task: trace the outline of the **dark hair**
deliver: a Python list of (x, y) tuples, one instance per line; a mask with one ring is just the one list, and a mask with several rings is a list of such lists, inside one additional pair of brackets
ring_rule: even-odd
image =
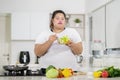
[(52, 15), (50, 23), (50, 29), (52, 30), (54, 26), (52, 20), (53, 19), (55, 19), (53, 18), (57, 15), (55, 14), (62, 13), (64, 16), (66, 20), (66, 15), (64, 11), (60, 10), (55, 10)]

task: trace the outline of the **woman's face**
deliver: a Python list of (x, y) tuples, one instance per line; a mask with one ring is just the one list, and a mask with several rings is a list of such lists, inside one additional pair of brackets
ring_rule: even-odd
[(66, 22), (64, 15), (61, 13), (57, 13), (53, 19), (52, 21), (54, 26), (54, 28), (64, 29)]

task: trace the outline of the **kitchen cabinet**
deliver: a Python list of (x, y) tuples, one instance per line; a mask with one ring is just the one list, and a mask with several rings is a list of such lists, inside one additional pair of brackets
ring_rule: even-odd
[(90, 22), (89, 20), (89, 28), (90, 34), (89, 32), (90, 37), (89, 41), (90, 39), (90, 56), (91, 54), (90, 61), (90, 66), (95, 67), (99, 67), (103, 66), (103, 63), (101, 58), (103, 55), (103, 51), (105, 48), (105, 7), (103, 7), (99, 9), (96, 11), (92, 12), (92, 13), (89, 18)]
[[(11, 16), (11, 32), (12, 36), (11, 34), (12, 38), (10, 39), (15, 40), (35, 40), (37, 37), (41, 32), (42, 31), (47, 30), (45, 29), (49, 29), (49, 24), (51, 15), (50, 13), (50, 17), (48, 13), (41, 13), (43, 12), (39, 13), (40, 12), (36, 13), (37, 12), (33, 13), (15, 12), (16, 13), (12, 13)], [(68, 14), (67, 17), (67, 27), (73, 28), (77, 30), (81, 37), (84, 42), (85, 38), (85, 15), (83, 14)], [(80, 25), (76, 27), (75, 24), (74, 20), (77, 18), (79, 18), (81, 21)]]
[(31, 13), (30, 18), (30, 31), (31, 29), (30, 34), (30, 38), (31, 40), (35, 40), (39, 34), (43, 31), (47, 29), (49, 29), (49, 22), (48, 24), (49, 20), (49, 14), (45, 13)]
[(12, 36), (12, 40), (35, 40), (36, 38), (40, 33), (42, 31), (46, 29), (48, 29), (49, 23), (48, 25), (49, 18), (49, 14), (45, 13), (47, 14), (43, 13), (24, 13), (20, 12), (22, 13), (17, 12), (19, 13), (15, 12), (17, 13), (12, 13), (11, 20), (11, 28), (12, 32), (11, 30), (12, 35), (10, 36)]
[[(93, 45), (95, 41), (101, 41), (101, 43), (105, 43), (105, 7), (102, 8), (92, 13), (92, 23), (90, 31), (91, 30), (92, 30), (91, 33), (91, 34)], [(103, 46), (105, 46), (104, 44)]]
[(109, 48), (120, 48), (120, 36), (119, 32), (120, 28), (120, 15), (119, 17), (120, 12), (119, 10), (120, 4), (120, 0), (115, 0), (110, 3), (104, 6), (93, 12), (92, 13), (92, 20), (91, 24), (92, 22), (91, 26), (92, 30), (91, 32), (92, 32), (91, 36), (92, 34), (91, 38), (92, 36), (92, 40), (94, 43), (94, 40), (102, 40), (100, 41), (104, 43), (104, 47), (108, 49)]
[(120, 4), (120, 0), (116, 0), (106, 6), (106, 47), (109, 48), (120, 48), (120, 10), (119, 12)]
[(17, 13), (12, 13), (11, 16), (11, 39), (14, 40), (29, 40), (30, 38), (30, 34), (29, 36), (30, 32), (30, 17), (28, 13), (19, 13), (15, 12)]
[[(94, 66), (98, 67), (105, 66), (109, 66), (113, 65), (117, 67), (119, 67), (120, 65), (118, 65), (119, 63), (119, 59), (118, 61), (119, 56), (119, 52), (120, 44), (120, 36), (119, 32), (120, 28), (120, 13), (119, 9), (120, 5), (120, 0), (115, 0), (110, 3), (104, 6), (99, 8), (99, 9), (94, 11), (93, 13), (92, 11), (92, 16), (90, 18), (90, 23), (91, 31), (90, 29), (91, 34), (90, 41), (98, 40), (102, 40), (102, 42), (105, 42), (104, 46), (101, 46), (106, 48), (104, 48), (98, 52), (97, 53), (97, 49), (96, 52), (96, 54), (95, 53), (94, 54), (95, 50), (94, 49), (91, 45), (90, 49), (92, 50), (90, 50), (92, 54), (92, 56), (97, 55), (98, 54), (98, 56), (102, 56), (101, 58), (97, 58), (95, 57), (91, 58), (91, 64)], [(104, 56), (98, 53), (101, 52), (103, 53), (103, 52), (104, 49), (106, 49), (106, 51), (107, 55), (104, 55)], [(117, 60), (112, 60), (115, 58)], [(111, 64), (106, 64), (106, 63), (110, 63)], [(107, 61), (104, 61), (105, 60)], [(98, 64), (99, 63), (101, 64)], [(94, 50), (94, 51), (94, 52), (93, 51)]]

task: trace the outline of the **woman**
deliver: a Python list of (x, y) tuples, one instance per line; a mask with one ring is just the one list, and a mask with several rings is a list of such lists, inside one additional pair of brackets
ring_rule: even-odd
[[(68, 67), (69, 68), (76, 69), (76, 60), (75, 55), (77, 55), (81, 54), (83, 49), (82, 46), (81, 38), (80, 37), (76, 30), (75, 30), (71, 28), (65, 28), (66, 22), (66, 14), (61, 10), (58, 10), (54, 11), (52, 16), (50, 26), (50, 30), (48, 31), (42, 32), (37, 39), (35, 43), (35, 49), (34, 49), (36, 56), (39, 56), (40, 57), (40, 61), (39, 62), (41, 66), (42, 67), (46, 68), (47, 67), (50, 65), (52, 65), (58, 68), (64, 68)], [(59, 39), (64, 36), (68, 36), (70, 40), (69, 40), (67, 44), (60, 44)]]

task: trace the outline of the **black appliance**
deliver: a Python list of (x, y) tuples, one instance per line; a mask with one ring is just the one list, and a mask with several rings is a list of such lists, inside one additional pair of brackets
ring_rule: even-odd
[(29, 70), (29, 68), (26, 72), (26, 76), (45, 76), (46, 70), (46, 68), (40, 68), (42, 69), (38, 69), (33, 71), (34, 70)]
[(29, 64), (30, 60), (30, 56), (29, 51), (21, 51), (20, 54), (19, 58), (19, 62), (22, 64)]
[(5, 73), (0, 76), (45, 76), (46, 72), (46, 68), (43, 68), (34, 70), (34, 71), (29, 69), (28, 66), (22, 66), (11, 65), (7, 65), (3, 66), (3, 67), (5, 71), (3, 72)]
[(6, 65), (2, 67), (5, 69), (3, 70), (6, 70), (4, 73), (5, 76), (22, 76), (26, 75), (25, 72), (28, 68), (28, 66), (23, 66), (11, 65)]

